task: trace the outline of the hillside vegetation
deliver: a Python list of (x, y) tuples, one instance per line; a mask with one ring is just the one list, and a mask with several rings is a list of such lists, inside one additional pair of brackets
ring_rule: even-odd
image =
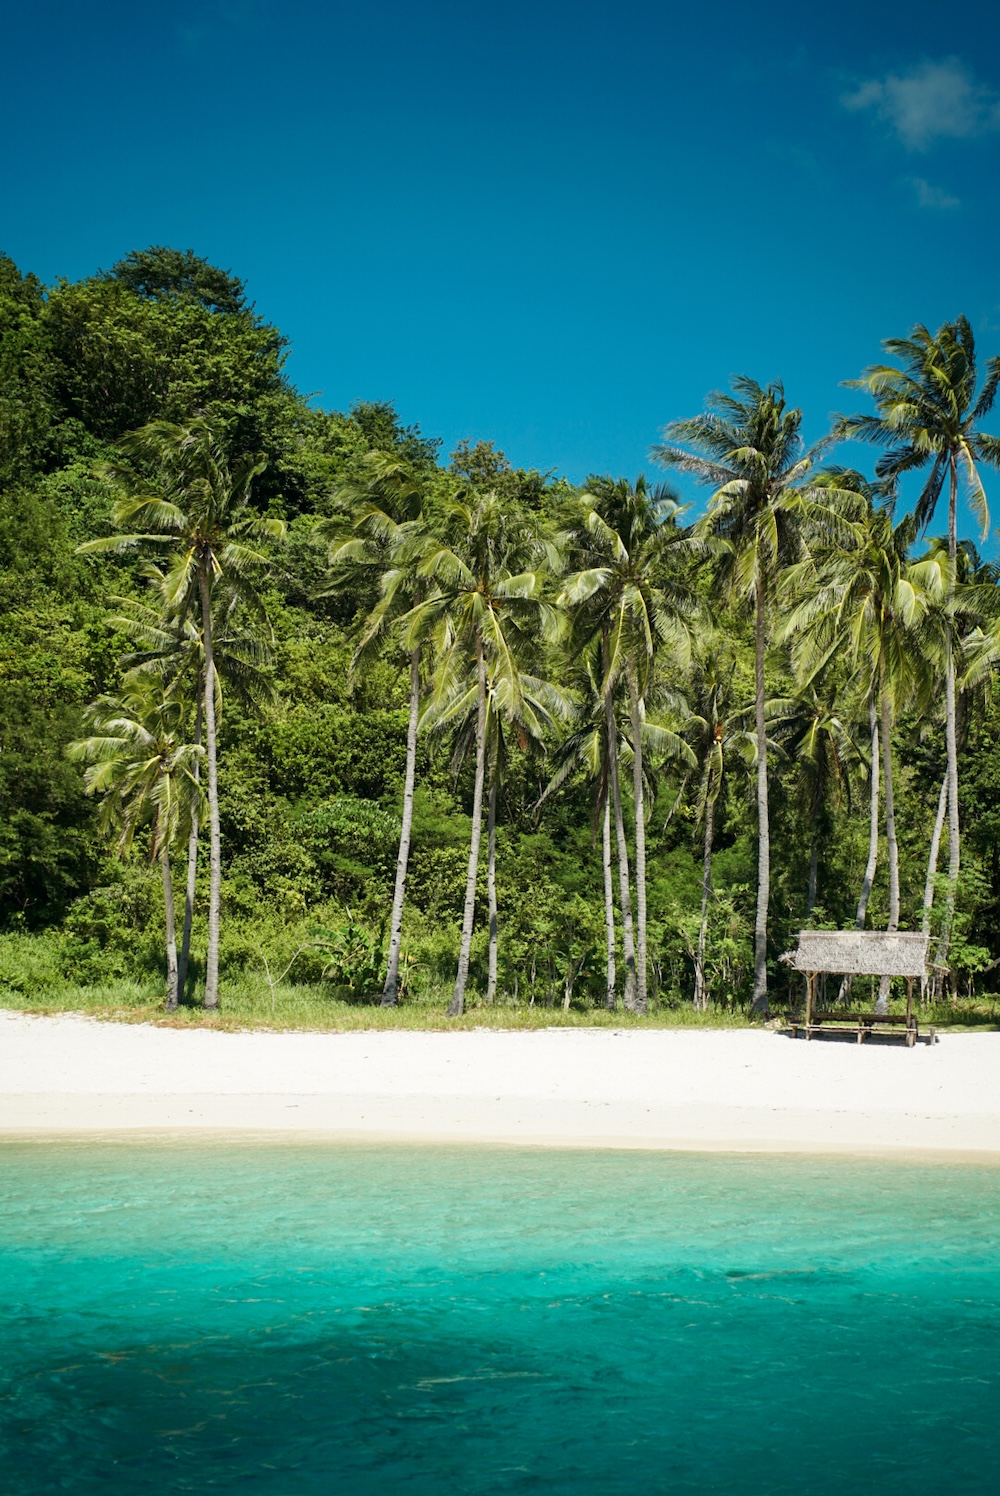
[[(995, 687), (996, 576), (970, 543), (946, 532), (955, 486), (975, 489), (997, 455), (986, 426), (998, 369), (979, 367), (965, 323), (889, 347), (889, 366), (919, 382), (918, 359), (947, 367), (955, 436), (920, 449), (926, 411), (892, 429), (900, 389), (875, 373), (848, 399), (868, 412), (840, 433), (873, 441), (879, 464), (869, 476), (839, 469), (836, 449), (809, 455), (781, 386), (740, 381), (700, 417), (668, 425), (649, 475), (595, 475), (578, 491), (558, 475), (521, 469), (474, 432), (450, 455), (383, 401), (327, 413), (310, 404), (286, 378), (284, 337), (258, 317), (239, 280), (188, 253), (152, 248), (82, 281), (47, 286), (0, 258), (0, 1000), (9, 1006), (154, 1015), (176, 1000), (180, 1022), (218, 1006), (213, 1022), (311, 1026), (467, 1022), (743, 1022), (794, 1000), (796, 981), (777, 960), (802, 924), (929, 927), (949, 977), (932, 997), (937, 1017), (993, 1023), (992, 974), (1000, 957), (1000, 708)], [(704, 482), (707, 512), (696, 525), (667, 485), (676, 468)], [(925, 487), (913, 518), (896, 502), (896, 483), (909, 466)], [(189, 848), (196, 849), (188, 960), (183, 935)]]

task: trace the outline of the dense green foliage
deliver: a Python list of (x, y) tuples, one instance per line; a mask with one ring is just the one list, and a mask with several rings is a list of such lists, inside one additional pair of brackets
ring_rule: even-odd
[[(459, 958), (477, 761), (474, 582), (462, 581), (448, 558), (473, 554), (452, 529), (488, 497), (518, 572), (537, 578), (508, 671), (484, 664), (481, 769), (495, 792), (496, 1006), (604, 1006), (606, 941), (601, 849), (604, 771), (579, 755), (557, 776), (562, 744), (581, 726), (541, 691), (558, 684), (570, 704), (585, 702), (587, 663), (579, 626), (542, 628), (567, 582), (597, 565), (601, 538), (580, 541), (580, 500), (562, 479), (516, 468), (490, 444), (469, 439), (445, 462), (435, 442), (402, 425), (388, 402), (327, 414), (308, 404), (283, 374), (284, 338), (257, 316), (240, 281), (189, 254), (151, 248), (81, 282), (46, 287), (0, 258), (0, 998), (63, 1003), (73, 986), (165, 993), (163, 896), (154, 823), (136, 830), (127, 856), (102, 834), (99, 811), (66, 747), (84, 734), (86, 705), (122, 689), (122, 662), (137, 658), (136, 618), (152, 605), (148, 550), (80, 554), (80, 545), (114, 535), (125, 461), (139, 487), (153, 470), (120, 442), (145, 422), (205, 422), (233, 461), (266, 459), (249, 495), (256, 514), (288, 525), (257, 580), (268, 623), (249, 610), (233, 626), (258, 627), (265, 691), (241, 691), (220, 664), (221, 991), (267, 997), (299, 987), (309, 1001), (368, 1002), (385, 976), (405, 770), (411, 651), (420, 644), (429, 713), (418, 743), (398, 985), (401, 1003), (445, 1005)], [(615, 691), (624, 830), (633, 846), (635, 793), (645, 797), (646, 929), (651, 1011), (691, 1004), (703, 909), (703, 999), (744, 1009), (753, 995), (758, 853), (754, 752), (754, 612), (744, 606), (750, 572), (721, 589), (718, 551), (704, 545), (649, 547), (665, 558), (641, 597), (621, 563), (628, 626), (602, 610), (619, 583), (576, 584), (597, 648), (590, 689)], [(844, 650), (804, 685), (795, 639), (768, 625), (766, 667), (771, 880), (766, 954), (773, 995), (790, 986), (777, 958), (802, 922), (853, 923), (868, 850), (868, 707)], [(958, 737), (962, 856), (951, 950), (954, 990), (968, 992), (1000, 955), (999, 700), (986, 667), (960, 695)], [(329, 563), (350, 534), (374, 467), (391, 459), (416, 476), (439, 540), (409, 556), (416, 591), (376, 650), (363, 645), (380, 598), (378, 567)], [(901, 694), (892, 740), (902, 928), (917, 928), (946, 751), (933, 692)], [(490, 970), (486, 860), (477, 871), (467, 1004), (482, 1003)], [(192, 971), (205, 972), (208, 856), (199, 861)], [(891, 913), (884, 847), (866, 917), (877, 928)], [(802, 561), (802, 547), (769, 558), (769, 606), (777, 615), (781, 564)], [(703, 899), (705, 808), (712, 807), (711, 893)], [(672, 625), (637, 643), (658, 609)], [(431, 588), (454, 601), (428, 608)], [(184, 847), (173, 848), (179, 888)]]

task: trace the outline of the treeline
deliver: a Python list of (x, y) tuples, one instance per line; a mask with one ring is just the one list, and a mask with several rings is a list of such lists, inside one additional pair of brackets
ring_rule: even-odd
[[(889, 360), (856, 381), (869, 408), (835, 432), (878, 449), (871, 475), (837, 466), (835, 447), (808, 451), (781, 386), (739, 380), (697, 417), (666, 426), (654, 460), (705, 485), (706, 514), (693, 524), (668, 483), (596, 475), (582, 487), (513, 466), (490, 443), (469, 439), (450, 456), (378, 401), (327, 414), (307, 404), (284, 375), (285, 340), (257, 316), (240, 281), (188, 253), (151, 248), (83, 281), (47, 287), (0, 259), (0, 673), (0, 989), (32, 998), (52, 987), (132, 980), (177, 1001), (224, 1002), (227, 981), (318, 983), (354, 1000), (546, 1003), (768, 1007), (790, 982), (776, 959), (801, 923), (930, 929), (954, 992), (994, 969), (998, 892), (995, 571), (957, 531), (961, 489), (987, 519), (980, 469), (997, 461), (1000, 445), (982, 430), (1000, 378), (995, 360), (978, 371), (972, 334), (964, 320), (886, 344)], [(897, 485), (919, 472), (915, 513), (904, 514)]]

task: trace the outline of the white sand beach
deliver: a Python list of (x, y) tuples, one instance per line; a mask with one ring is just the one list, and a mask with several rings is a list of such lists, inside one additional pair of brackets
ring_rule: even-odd
[(199, 1130), (268, 1134), (314, 1134), (340, 1138), (596, 1147), (762, 1151), (938, 1150), (1000, 1157), (1000, 1034), (945, 1034), (935, 1046), (795, 1040), (771, 1031), (615, 1031), (574, 1029), (516, 1032), (233, 1033), (102, 1022), (78, 1016), (39, 1017), (0, 1012), (0, 1132), (7, 1134), (107, 1134)]

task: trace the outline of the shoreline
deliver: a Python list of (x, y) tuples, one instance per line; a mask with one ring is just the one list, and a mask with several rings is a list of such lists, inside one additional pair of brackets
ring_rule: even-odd
[(98, 1126), (19, 1130), (0, 1126), (0, 1157), (6, 1147), (52, 1146), (137, 1147), (198, 1150), (231, 1148), (236, 1141), (241, 1149), (282, 1149), (286, 1148), (456, 1150), (490, 1153), (532, 1152), (712, 1155), (719, 1157), (826, 1160), (831, 1162), (1000, 1169), (1000, 1149), (908, 1145), (872, 1145), (741, 1138), (723, 1140), (662, 1138), (613, 1140), (603, 1137), (562, 1139), (524, 1136), (508, 1138), (304, 1129), (193, 1126), (156, 1128), (138, 1125), (114, 1127)]
[(1000, 1034), (945, 1034), (935, 1046), (795, 1040), (771, 1031), (556, 1029), (443, 1033), (395, 1030), (318, 1033), (227, 1032), (114, 1023), (80, 1016), (44, 1017), (0, 1012), (0, 1138), (14, 1140), (214, 1138), (304, 1143), (511, 1147), (836, 1155), (1000, 1164)]

